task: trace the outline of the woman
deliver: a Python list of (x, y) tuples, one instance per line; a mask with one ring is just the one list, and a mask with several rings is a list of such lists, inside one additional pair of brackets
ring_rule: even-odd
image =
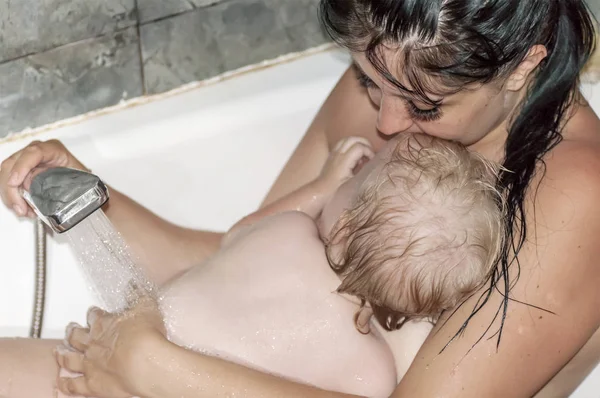
[[(390, 136), (407, 132), (420, 132), (461, 142), (490, 159), (502, 162), (505, 168), (499, 183), (508, 201), (507, 245), (495, 274), (486, 288), (440, 319), (392, 397), (568, 396), (597, 362), (600, 352), (598, 270), (600, 215), (596, 202), (600, 195), (600, 121), (576, 91), (579, 73), (593, 49), (593, 27), (582, 0), (477, 1), (457, 0), (322, 0), (321, 12), (326, 28), (338, 42), (352, 50), (355, 62), (336, 86), (267, 198), (266, 204), (313, 179), (322, 167), (331, 145), (344, 136), (363, 135), (378, 149)], [(84, 373), (82, 377), (58, 382), (61, 390), (75, 394), (110, 397), (137, 395), (145, 397), (212, 397), (226, 395), (273, 397), (344, 396), (308, 387), (174, 346), (164, 338), (161, 320), (142, 305), (119, 318), (94, 310), (90, 317), (91, 330), (76, 328), (68, 340), (80, 352), (57, 356), (61, 367)], [(181, 229), (155, 217), (122, 195), (114, 194), (107, 212), (156, 280), (165, 282), (211, 253), (218, 244), (220, 234)], [(0, 178), (3, 201), (21, 215), (27, 214), (16, 190), (36, 165), (83, 167), (57, 142), (33, 144), (3, 163)]]

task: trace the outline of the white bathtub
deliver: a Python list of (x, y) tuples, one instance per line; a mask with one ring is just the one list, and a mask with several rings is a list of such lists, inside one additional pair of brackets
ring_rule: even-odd
[[(83, 122), (27, 137), (9, 140), (0, 144), (0, 161), (33, 139), (59, 138), (89, 167), (106, 181), (163, 217), (186, 226), (209, 229), (224, 230), (238, 219), (257, 207), (329, 92), (347, 65), (348, 58), (339, 52), (326, 51), (156, 101), (89, 119)], [(27, 336), (31, 317), (33, 291), (34, 261), (33, 223), (28, 220), (19, 220), (0, 205), (0, 304), (0, 336)], [(62, 337), (64, 326), (71, 321), (84, 322), (86, 310), (94, 301), (66, 244), (50, 239), (48, 243), (48, 287), (43, 337)], [(600, 390), (600, 370), (589, 378), (573, 397), (597, 397)], [(600, 109), (600, 86), (584, 88), (596, 111)]]

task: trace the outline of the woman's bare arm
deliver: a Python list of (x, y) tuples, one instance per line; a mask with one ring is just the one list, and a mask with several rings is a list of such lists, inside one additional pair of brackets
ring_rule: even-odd
[(194, 230), (177, 226), (158, 216), (125, 195), (111, 188), (111, 197), (103, 209), (115, 227), (122, 235), (150, 279), (160, 285), (173, 278), (193, 266), (203, 261), (218, 249), (222, 234), (215, 232)]
[(203, 355), (169, 343), (160, 345), (161, 349), (154, 345), (148, 348), (153, 350), (153, 357), (162, 359), (149, 368), (145, 368), (146, 372), (140, 374), (147, 380), (158, 380), (162, 381), (148, 386), (148, 390), (139, 392), (146, 398), (178, 398), (182, 397), (199, 398), (231, 397), (236, 396), (248, 398), (254, 397), (267, 398), (296, 398), (351, 398), (356, 396), (326, 391), (310, 386), (293, 382), (214, 357)]
[[(111, 198), (104, 210), (132, 249), (134, 257), (139, 259), (140, 265), (155, 282), (160, 284), (181, 272), (208, 255), (218, 247), (219, 234), (193, 231), (178, 227), (160, 218), (131, 199), (111, 188)], [(17, 215), (34, 217), (34, 213), (21, 197), (20, 190), (23, 187), (27, 189), (33, 175), (41, 170), (56, 167), (67, 167), (83, 170), (88, 170), (79, 160), (75, 158), (63, 144), (56, 140), (51, 140), (43, 142), (34, 141), (2, 162), (0, 170), (0, 196), (7, 207), (13, 209)]]

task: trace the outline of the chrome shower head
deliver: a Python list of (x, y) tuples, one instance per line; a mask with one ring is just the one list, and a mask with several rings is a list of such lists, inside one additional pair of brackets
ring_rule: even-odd
[(29, 191), (23, 190), (22, 195), (38, 216), (42, 220), (53, 230), (58, 233), (67, 231), (104, 205), (109, 198), (108, 188), (96, 175), (75, 169), (59, 167), (46, 170), (33, 178)]

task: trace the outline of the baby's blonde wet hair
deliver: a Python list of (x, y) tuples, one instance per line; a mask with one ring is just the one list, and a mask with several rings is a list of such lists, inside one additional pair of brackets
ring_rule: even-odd
[(398, 329), (406, 320), (413, 318), (428, 318), (435, 321), (443, 311), (450, 310), (480, 287), (490, 274), (502, 246), (502, 218), (503, 200), (495, 187), (497, 168), (477, 154), (469, 151), (462, 145), (427, 136), (411, 134), (401, 138), (380, 173), (367, 179), (357, 200), (350, 209), (344, 212), (334, 227), (327, 251), (331, 267), (343, 278), (337, 292), (357, 296), (372, 307), (375, 316), (386, 330)]

